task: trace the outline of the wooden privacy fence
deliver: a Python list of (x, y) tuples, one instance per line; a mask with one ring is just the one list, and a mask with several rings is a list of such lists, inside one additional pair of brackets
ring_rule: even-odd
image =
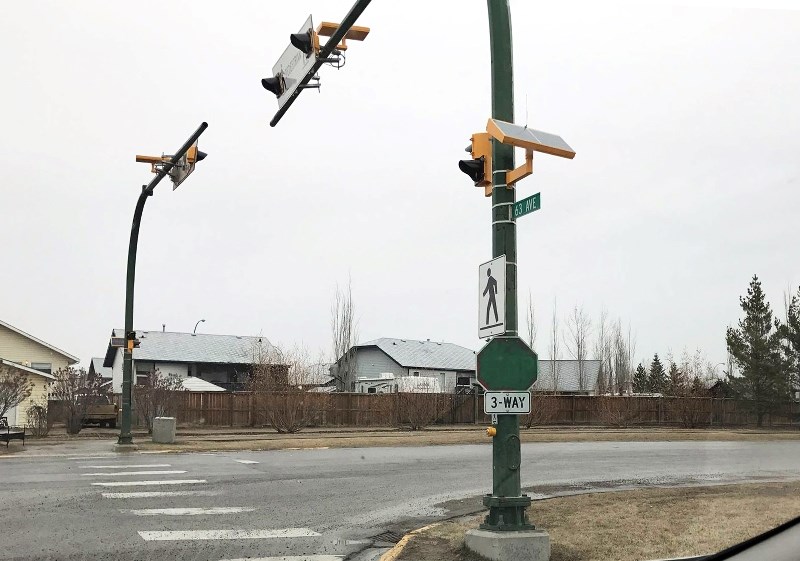
[[(757, 420), (745, 401), (718, 398), (551, 395), (534, 394), (532, 401), (533, 414), (520, 418), (521, 425), (669, 426), (699, 427), (730, 426), (754, 426)], [(483, 396), (472, 394), (414, 394), (413, 403), (401, 393), (382, 394), (293, 392), (289, 400), (303, 399), (308, 413), (307, 425), (312, 426), (389, 427), (409, 424), (420, 408), (425, 409), (433, 424), (458, 424), (489, 423), (491, 418), (483, 413)], [(265, 395), (248, 392), (178, 392), (175, 397), (178, 423), (214, 426), (257, 426), (265, 424), (265, 411), (269, 401)], [(789, 427), (800, 421), (800, 403), (792, 402), (780, 407), (780, 414), (766, 415), (764, 426)], [(137, 413), (134, 403), (133, 424), (139, 427), (146, 425)], [(119, 404), (119, 395), (114, 398)]]

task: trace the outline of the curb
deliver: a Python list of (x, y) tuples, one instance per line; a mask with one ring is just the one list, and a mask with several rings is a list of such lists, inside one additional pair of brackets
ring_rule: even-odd
[(390, 549), (381, 556), (378, 561), (395, 561), (400, 554), (414, 535), (442, 524), (444, 522), (436, 522), (411, 531), (404, 535), (402, 539)]

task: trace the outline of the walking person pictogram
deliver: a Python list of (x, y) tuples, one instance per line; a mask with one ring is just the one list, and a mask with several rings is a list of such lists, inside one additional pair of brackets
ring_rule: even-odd
[(487, 271), (487, 276), (488, 278), (486, 286), (483, 292), (483, 296), (489, 295), (486, 313), (486, 324), (489, 325), (489, 317), (490, 309), (493, 309), (495, 322), (499, 321), (496, 302), (497, 286), (497, 281), (491, 274), (491, 267)]

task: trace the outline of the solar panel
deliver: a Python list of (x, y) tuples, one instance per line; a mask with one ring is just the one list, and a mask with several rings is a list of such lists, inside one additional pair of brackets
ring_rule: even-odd
[(493, 137), (502, 143), (570, 159), (575, 157), (575, 152), (560, 136), (495, 119), (489, 119), (486, 130)]

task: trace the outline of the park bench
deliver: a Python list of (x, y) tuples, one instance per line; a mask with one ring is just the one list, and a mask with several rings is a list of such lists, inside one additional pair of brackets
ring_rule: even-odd
[(25, 436), (25, 429), (23, 428), (9, 426), (6, 417), (0, 417), (0, 442), (5, 441), (7, 448), (11, 440), (22, 440), (23, 446), (24, 448)]

